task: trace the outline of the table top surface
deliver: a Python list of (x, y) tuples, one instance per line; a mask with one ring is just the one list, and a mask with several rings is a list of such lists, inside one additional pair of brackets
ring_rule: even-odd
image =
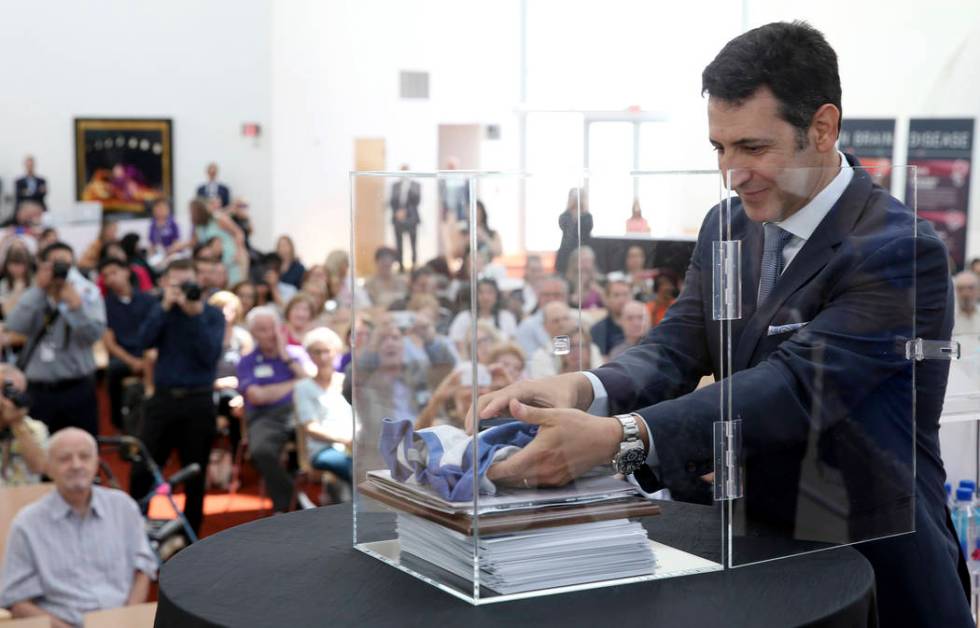
[[(156, 627), (305, 625), (358, 626), (427, 626), (452, 623), (459, 626), (542, 625), (560, 621), (563, 626), (628, 625), (779, 626), (819, 623), (826, 625), (867, 625), (874, 609), (874, 576), (871, 566), (859, 552), (847, 547), (724, 571), (484, 605), (476, 607), (352, 548), (351, 505), (345, 504), (271, 517), (226, 530), (187, 548), (165, 564), (161, 572), (159, 605)], [(683, 516), (683, 505), (675, 505), (675, 516)]]

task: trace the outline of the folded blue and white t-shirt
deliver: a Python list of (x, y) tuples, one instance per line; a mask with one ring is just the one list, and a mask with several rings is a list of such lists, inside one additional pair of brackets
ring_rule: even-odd
[(480, 494), (495, 495), (496, 487), (485, 475), (491, 465), (512, 455), (531, 442), (536, 434), (538, 426), (515, 420), (483, 430), (477, 436), (477, 458), (474, 465), (472, 437), (461, 428), (445, 425), (415, 430), (412, 420), (384, 418), (379, 445), (380, 451), (394, 479), (403, 482), (412, 477), (417, 483), (431, 487), (443, 498), (452, 501), (467, 501), (473, 498), (474, 472), (478, 477)]

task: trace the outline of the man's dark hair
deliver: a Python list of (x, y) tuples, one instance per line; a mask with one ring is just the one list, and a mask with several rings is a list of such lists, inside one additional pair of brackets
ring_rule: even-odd
[(398, 256), (397, 251), (390, 247), (382, 246), (377, 249), (375, 253), (374, 258), (376, 262), (381, 260), (381, 258), (386, 256), (391, 258), (393, 260), (397, 260)]
[(178, 270), (176, 271), (187, 270), (192, 272), (196, 271), (193, 261), (186, 258), (182, 258), (171, 261), (166, 267), (165, 274), (169, 274), (171, 271)]
[(129, 267), (127, 263), (117, 258), (111, 257), (103, 257), (98, 264), (98, 270), (100, 273), (106, 268), (110, 266), (117, 266), (122, 269), (129, 271)]
[(729, 41), (702, 73), (702, 95), (706, 94), (737, 105), (751, 96), (762, 86), (768, 87), (781, 104), (780, 116), (797, 129), (798, 146), (802, 149), (807, 145), (806, 135), (816, 111), (825, 104), (832, 104), (841, 110), (841, 89), (836, 54), (821, 32), (803, 21), (775, 22), (751, 30)]
[(42, 250), (39, 255), (39, 259), (42, 261), (47, 261), (51, 253), (58, 250), (64, 250), (69, 252), (74, 259), (74, 252), (71, 246), (62, 241), (58, 241), (49, 245)]
[(262, 272), (264, 273), (270, 270), (274, 270), (277, 274), (281, 272), (282, 258), (278, 253), (271, 252), (262, 256)]

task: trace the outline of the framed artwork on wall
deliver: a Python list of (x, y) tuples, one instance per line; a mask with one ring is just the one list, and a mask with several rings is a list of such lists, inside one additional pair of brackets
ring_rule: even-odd
[(76, 171), (76, 201), (96, 201), (102, 204), (103, 217), (149, 217), (153, 201), (173, 198), (173, 166), (172, 119), (158, 119), (76, 118), (74, 122)]

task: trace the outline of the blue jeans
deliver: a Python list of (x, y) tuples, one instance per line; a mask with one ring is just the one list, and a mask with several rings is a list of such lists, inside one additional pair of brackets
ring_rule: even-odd
[(352, 477), (352, 458), (332, 447), (326, 447), (313, 456), (311, 462), (313, 468), (332, 472), (346, 482), (350, 484)]

